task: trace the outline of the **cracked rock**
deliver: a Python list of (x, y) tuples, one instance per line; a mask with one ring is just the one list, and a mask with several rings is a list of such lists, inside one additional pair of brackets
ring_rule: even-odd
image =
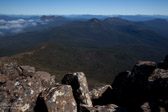
[[(41, 112), (45, 110), (47, 110), (49, 112), (77, 112), (77, 106), (74, 98), (73, 95), (71, 86), (67, 85), (58, 85), (56, 86), (51, 88), (43, 92), (42, 93), (38, 98), (36, 108), (35, 106), (35, 111), (37, 112)], [(43, 103), (43, 107), (46, 107), (41, 110), (40, 109), (42, 108), (40, 108)]]
[(64, 84), (71, 85), (72, 87), (74, 96), (76, 101), (78, 105), (78, 110), (80, 110), (80, 105), (86, 106), (88, 107), (92, 107), (92, 102), (90, 97), (89, 92), (87, 81), (84, 73), (82, 72), (75, 72), (77, 73), (70, 74), (66, 74), (62, 80), (62, 84)]

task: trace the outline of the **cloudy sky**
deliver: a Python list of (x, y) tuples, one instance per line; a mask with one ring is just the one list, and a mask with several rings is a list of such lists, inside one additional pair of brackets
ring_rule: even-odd
[(0, 0), (0, 14), (29, 14), (27, 15), (34, 14), (105, 14), (103, 15), (114, 14), (132, 15), (139, 14), (152, 15), (157, 14), (164, 15), (168, 15), (168, 0)]

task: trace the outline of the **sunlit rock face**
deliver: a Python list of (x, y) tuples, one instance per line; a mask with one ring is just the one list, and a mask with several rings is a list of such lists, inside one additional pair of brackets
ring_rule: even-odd
[[(1, 64), (1, 73), (2, 73), (0, 77), (2, 81), (1, 80), (0, 93), (0, 100), (1, 98), (0, 105), (4, 107), (2, 108), (0, 108), (1, 111), (9, 111), (9, 110), (13, 112), (24, 111), (22, 112), (29, 111), (33, 111), (33, 107), (35, 106), (36, 102), (36, 100), (40, 92), (42, 92), (43, 88), (41, 83), (41, 79), (34, 75), (32, 71), (28, 69), (30, 68), (28, 67), (24, 67), (26, 68), (22, 69), (15, 63), (3, 63), (5, 64)], [(4, 77), (1, 76), (6, 76), (6, 81), (2, 80)], [(30, 76), (26, 74), (31, 74), (31, 76)]]
[(78, 105), (78, 110), (80, 110), (80, 106), (82, 105), (83, 106), (92, 107), (92, 102), (90, 97), (89, 92), (87, 81), (84, 73), (82, 72), (78, 72), (74, 73), (65, 75), (63, 79), (62, 80), (62, 84), (64, 84), (71, 85), (73, 89), (73, 93), (76, 101)]
[[(36, 105), (35, 110), (40, 112), (44, 110), (47, 110), (49, 112), (77, 112), (77, 107), (75, 99), (74, 99), (71, 86), (67, 85), (55, 85), (55, 86), (50, 88), (46, 90), (41, 93), (37, 100), (37, 104)], [(42, 103), (44, 105), (42, 109), (41, 107)]]

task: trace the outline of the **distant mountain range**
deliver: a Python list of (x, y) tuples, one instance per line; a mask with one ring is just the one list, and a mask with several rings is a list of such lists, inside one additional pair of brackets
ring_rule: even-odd
[(38, 30), (32, 30), (28, 32), (19, 34), (13, 36), (1, 37), (0, 40), (0, 48), (1, 52), (0, 56), (11, 56), (9, 59), (16, 60), (20, 63), (31, 65), (57, 75), (58, 79), (62, 78), (62, 75), (66, 73), (66, 72), (83, 71), (88, 75), (90, 83), (100, 84), (102, 82), (110, 82), (118, 72), (130, 69), (133, 64), (139, 59), (157, 61), (162, 59), (168, 52), (168, 38), (167, 34), (168, 24), (167, 20), (163, 19), (157, 19), (145, 21), (135, 22), (120, 18), (116, 17), (110, 18), (110, 17), (103, 19), (94, 18), (87, 20), (74, 20), (63, 17), (59, 17), (51, 16), (53, 17), (44, 16), (40, 18), (43, 21), (52, 21), (50, 24), (44, 25), (42, 29)]
[[(83, 14), (74, 14), (70, 15), (46, 15), (49, 16), (60, 16), (65, 17), (71, 19), (91, 19), (93, 18), (104, 19), (108, 17), (118, 17), (124, 19), (126, 19), (132, 21), (146, 21), (154, 19), (158, 19), (159, 18), (168, 20), (168, 15), (99, 15)], [(10, 20), (15, 19), (21, 18), (24, 19), (29, 19), (29, 18), (33, 19), (37, 19), (41, 18), (41, 15), (6, 15), (0, 14), (0, 19)]]

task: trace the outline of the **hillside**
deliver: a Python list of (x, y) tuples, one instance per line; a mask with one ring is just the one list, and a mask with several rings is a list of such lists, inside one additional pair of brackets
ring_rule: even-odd
[(80, 71), (84, 71), (87, 75), (89, 81), (89, 85), (92, 86), (100, 85), (103, 83), (110, 83), (119, 72), (124, 70), (131, 69), (133, 64), (134, 64), (139, 60), (148, 60), (157, 61), (162, 59), (164, 55), (168, 54), (168, 45), (167, 43), (168, 39), (159, 35), (159, 34), (145, 27), (138, 25), (134, 22), (118, 18), (108, 18), (101, 20), (94, 18), (87, 21), (73, 21), (61, 26), (54, 27), (46, 30), (30, 32), (19, 34), (15, 36), (5, 37), (0, 39), (1, 56), (10, 56), (10, 60), (16, 60), (22, 64), (26, 64), (34, 66), (38, 69), (44, 70), (49, 72), (57, 76), (57, 80), (61, 79), (65, 73), (69, 72)]
[[(78, 71), (85, 71), (86, 74), (88, 78), (88, 82), (90, 87), (100, 86), (100, 85), (112, 82), (113, 81), (115, 76), (121, 71), (130, 70), (128, 69), (132, 68), (131, 64), (135, 64), (138, 59), (148, 60), (149, 59), (153, 60), (157, 60), (165, 53), (163, 49), (154, 48), (150, 47), (134, 45), (135, 46), (115, 46), (108, 48), (78, 48), (74, 47), (51, 44), (45, 44), (40, 46), (39, 46), (33, 50), (12, 56), (8, 59), (13, 61), (13, 60), (17, 61), (19, 64), (24, 65), (28, 65), (35, 66), (37, 70), (44, 70), (56, 76), (56, 80), (59, 82), (62, 78), (65, 73), (73, 72)], [(160, 52), (156, 52), (156, 50), (158, 51)]]
[(141, 22), (137, 22), (136, 24), (143, 27), (147, 29), (149, 29), (156, 32), (157, 33), (167, 38), (168, 38), (167, 34), (168, 36), (168, 21), (165, 19), (153, 19), (153, 20)]

